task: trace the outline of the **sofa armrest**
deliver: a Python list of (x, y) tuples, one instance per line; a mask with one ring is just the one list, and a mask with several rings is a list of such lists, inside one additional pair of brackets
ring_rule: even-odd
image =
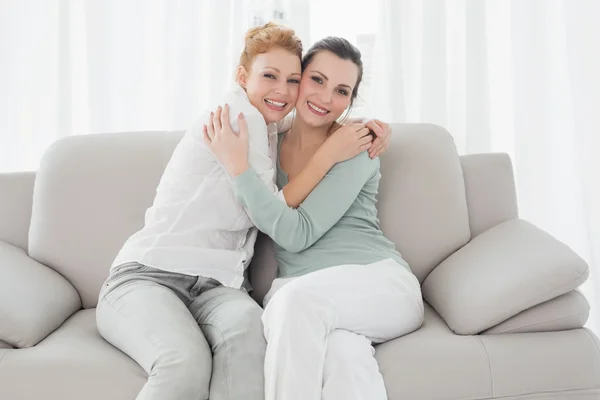
[(36, 172), (18, 172), (16, 173), (0, 173), (0, 203), (0, 240), (26, 250), (28, 245), (28, 235), (32, 213), (33, 191), (34, 183)]
[(0, 340), (12, 346), (21, 348), (34, 346), (57, 328), (70, 316), (81, 307), (80, 297), (72, 285), (62, 276), (50, 268), (45, 266), (30, 258), (22, 249), (4, 242), (0, 242)]
[(516, 192), (512, 164), (509, 155), (502, 153), (486, 153), (465, 155), (460, 157), (465, 185), (471, 237), (474, 237), (497, 225), (506, 221), (518, 218), (518, 212)]
[(543, 231), (526, 221), (516, 219), (502, 223), (474, 238), (466, 245), (449, 257), (432, 271), (423, 284), (423, 294), (425, 299), (442, 317), (453, 331), (458, 334), (476, 334), (494, 326), (525, 310), (575, 289), (587, 279), (589, 272), (586, 262), (567, 246)]

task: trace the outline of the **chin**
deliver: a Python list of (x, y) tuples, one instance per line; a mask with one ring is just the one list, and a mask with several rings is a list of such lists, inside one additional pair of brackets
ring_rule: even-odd
[(310, 111), (306, 113), (299, 113), (300, 116), (305, 123), (310, 126), (314, 128), (318, 128), (331, 125), (334, 121), (329, 121), (329, 118), (320, 117), (313, 114)]
[(260, 110), (266, 123), (268, 124), (273, 123), (279, 121), (279, 119), (276, 119), (278, 113), (276, 113), (271, 110), (267, 110)]

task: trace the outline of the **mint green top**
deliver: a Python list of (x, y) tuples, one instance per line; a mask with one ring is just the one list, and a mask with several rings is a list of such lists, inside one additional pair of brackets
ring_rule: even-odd
[[(376, 206), (376, 200), (380, 178), (380, 163), (378, 158), (372, 160), (366, 151), (351, 159), (335, 165), (306, 199), (297, 209), (290, 208), (270, 191), (251, 168), (233, 179), (233, 188), (238, 200), (246, 209), (250, 218), (259, 229), (271, 237), (275, 243), (275, 254), (279, 269), (279, 277), (290, 277), (302, 275), (329, 267), (347, 264), (368, 264), (391, 258), (407, 268), (407, 264), (395, 249), (395, 245), (385, 237), (380, 229)], [(288, 177), (277, 161), (277, 185), (281, 188), (288, 183)]]

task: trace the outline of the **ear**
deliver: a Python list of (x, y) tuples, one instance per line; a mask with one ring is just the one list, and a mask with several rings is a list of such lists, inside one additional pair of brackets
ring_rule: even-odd
[(236, 80), (239, 85), (243, 88), (245, 89), (247, 83), (248, 73), (244, 66), (240, 65), (237, 69)]

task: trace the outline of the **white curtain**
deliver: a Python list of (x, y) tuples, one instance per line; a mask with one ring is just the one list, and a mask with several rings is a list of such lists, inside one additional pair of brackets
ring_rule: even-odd
[[(283, 21), (299, 7), (296, 1), (238, 0), (109, 0), (94, 1), (73, 0), (0, 0), (0, 171), (35, 170), (44, 151), (51, 143), (60, 137), (77, 134), (141, 130), (171, 130), (188, 128), (211, 99), (219, 98), (232, 84), (236, 65), (243, 45), (244, 32), (250, 27), (271, 20)], [(306, 28), (306, 21), (298, 25)]]
[(568, 244), (592, 266), (592, 280), (582, 288), (593, 306), (589, 326), (600, 333), (600, 172), (600, 1), (592, 0), (381, 0), (372, 68), (372, 80), (369, 92), (368, 112), (385, 120), (399, 122), (430, 122), (446, 127), (453, 136), (460, 153), (507, 152), (512, 158), (516, 177), (520, 215)]

